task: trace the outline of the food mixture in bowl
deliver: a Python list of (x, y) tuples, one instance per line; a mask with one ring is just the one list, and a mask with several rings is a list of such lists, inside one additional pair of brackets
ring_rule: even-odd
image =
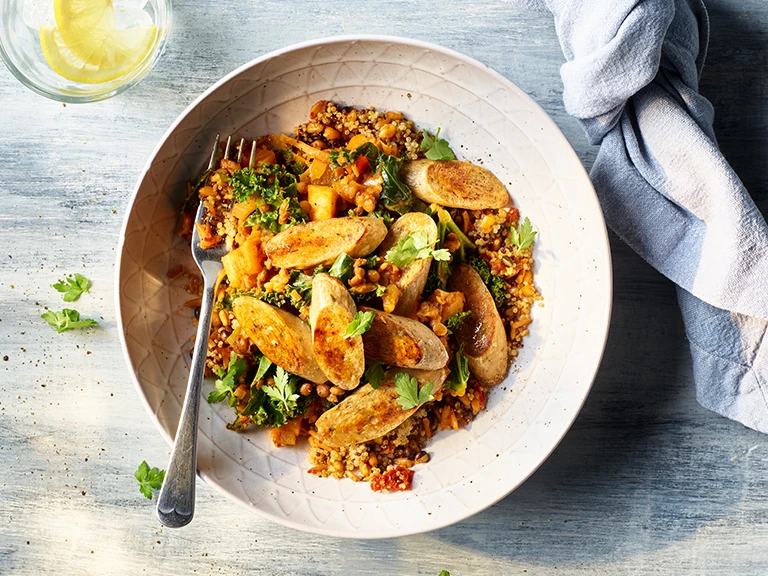
[[(180, 235), (188, 238), (197, 224), (203, 248), (224, 244), (229, 250), (216, 288), (215, 309), (208, 342), (206, 375), (217, 378), (207, 402), (227, 402), (235, 411), (229, 429), (240, 432), (254, 426), (268, 428), (275, 446), (292, 446), (307, 438), (311, 474), (369, 482), (373, 490), (410, 490), (415, 465), (429, 462), (425, 446), (435, 433), (468, 425), (485, 407), (488, 388), (502, 381), (530, 329), (532, 304), (540, 298), (533, 279), (533, 230), (529, 219), (521, 219), (503, 183), (486, 168), (456, 160), (447, 140), (418, 130), (402, 113), (351, 108), (322, 100), (311, 107), (309, 121), (296, 127), (293, 136), (269, 134), (243, 144), (192, 183), (184, 207)], [(189, 292), (198, 295), (203, 283), (189, 272)], [(193, 223), (198, 201), (205, 203), (205, 222)], [(168, 276), (181, 276), (183, 269), (177, 266)]]

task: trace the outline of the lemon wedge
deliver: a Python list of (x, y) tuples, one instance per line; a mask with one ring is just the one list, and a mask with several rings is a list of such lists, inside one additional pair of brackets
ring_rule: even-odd
[[(87, 61), (92, 50), (85, 44), (89, 43), (98, 45), (103, 42), (109, 32), (115, 30), (114, 8), (111, 0), (54, 0), (54, 13), (56, 24), (64, 41), (73, 53)], [(81, 46), (86, 49), (82, 54), (80, 50)]]
[(44, 57), (53, 70), (63, 77), (73, 81), (94, 84), (107, 82), (128, 74), (142, 62), (154, 45), (158, 29), (153, 25), (117, 30), (114, 25), (114, 12), (111, 0), (54, 0), (55, 26), (41, 26), (40, 31), (40, 42)]

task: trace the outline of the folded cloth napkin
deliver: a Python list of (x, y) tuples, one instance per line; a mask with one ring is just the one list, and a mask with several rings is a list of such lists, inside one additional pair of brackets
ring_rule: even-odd
[(691, 349), (698, 400), (704, 407), (768, 434), (768, 226), (744, 187), (719, 150), (713, 130), (713, 108), (698, 91), (698, 81), (704, 62), (708, 40), (708, 16), (702, 0), (510, 0), (521, 7), (551, 11), (566, 61), (561, 70), (566, 111), (580, 120), (591, 143), (602, 145), (590, 174), (608, 224), (617, 235), (660, 272), (677, 284), (678, 299)]

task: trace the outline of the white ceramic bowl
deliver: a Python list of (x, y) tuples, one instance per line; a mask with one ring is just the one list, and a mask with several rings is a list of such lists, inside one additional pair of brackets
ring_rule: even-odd
[(158, 144), (140, 178), (127, 213), (118, 252), (117, 303), (122, 345), (138, 390), (163, 437), (171, 444), (176, 428), (186, 382), (193, 329), (182, 281), (168, 281), (167, 272), (182, 261), (193, 270), (188, 247), (176, 237), (177, 206), (185, 191), (185, 183), (199, 174), (216, 133), (251, 136), (272, 132), (288, 132), (306, 117), (311, 104), (320, 99), (405, 112), (418, 125), (434, 132), (438, 126), (462, 158), (481, 162), (506, 183), (515, 203), (538, 229), (535, 279), (545, 302), (533, 312), (534, 323), (508, 379), (489, 393), (488, 408), (467, 429), (439, 433), (428, 447), (432, 461), (417, 468), (412, 492), (374, 494), (366, 483), (318, 478), (307, 473), (306, 446), (275, 449), (266, 431), (231, 432), (224, 425), (233, 418), (228, 406), (202, 404), (198, 470), (203, 480), (242, 505), (274, 521), (305, 531), (350, 538), (375, 538), (400, 536), (439, 528), (463, 519), (495, 503), (522, 483), (550, 454), (571, 425), (586, 398), (601, 359), (609, 323), (611, 296), (611, 265), (605, 226), (593, 188), (575, 153), (549, 116), (513, 83), (477, 61), (438, 46), (394, 37), (336, 37), (297, 45), (260, 57), (220, 80), (187, 108)]

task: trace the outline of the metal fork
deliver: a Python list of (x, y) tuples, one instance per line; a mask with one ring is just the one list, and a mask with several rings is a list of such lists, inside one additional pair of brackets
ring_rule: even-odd
[[(197, 437), (198, 422), (208, 337), (213, 308), (215, 283), (222, 266), (221, 260), (227, 251), (224, 245), (206, 249), (200, 247), (200, 235), (195, 225), (191, 243), (192, 255), (202, 274), (204, 286), (198, 326), (185, 398), (167, 472), (157, 502), (157, 517), (163, 525), (173, 528), (183, 527), (191, 521), (194, 515), (195, 498)], [(208, 170), (214, 169), (220, 150), (220, 135), (217, 134), (208, 165)], [(200, 202), (195, 218), (195, 223), (202, 223), (204, 214), (204, 203)], [(236, 162), (240, 164), (243, 156), (244, 139), (241, 139)], [(229, 159), (231, 140), (230, 136), (225, 145), (224, 158)], [(255, 163), (255, 141), (251, 150), (250, 167)]]

